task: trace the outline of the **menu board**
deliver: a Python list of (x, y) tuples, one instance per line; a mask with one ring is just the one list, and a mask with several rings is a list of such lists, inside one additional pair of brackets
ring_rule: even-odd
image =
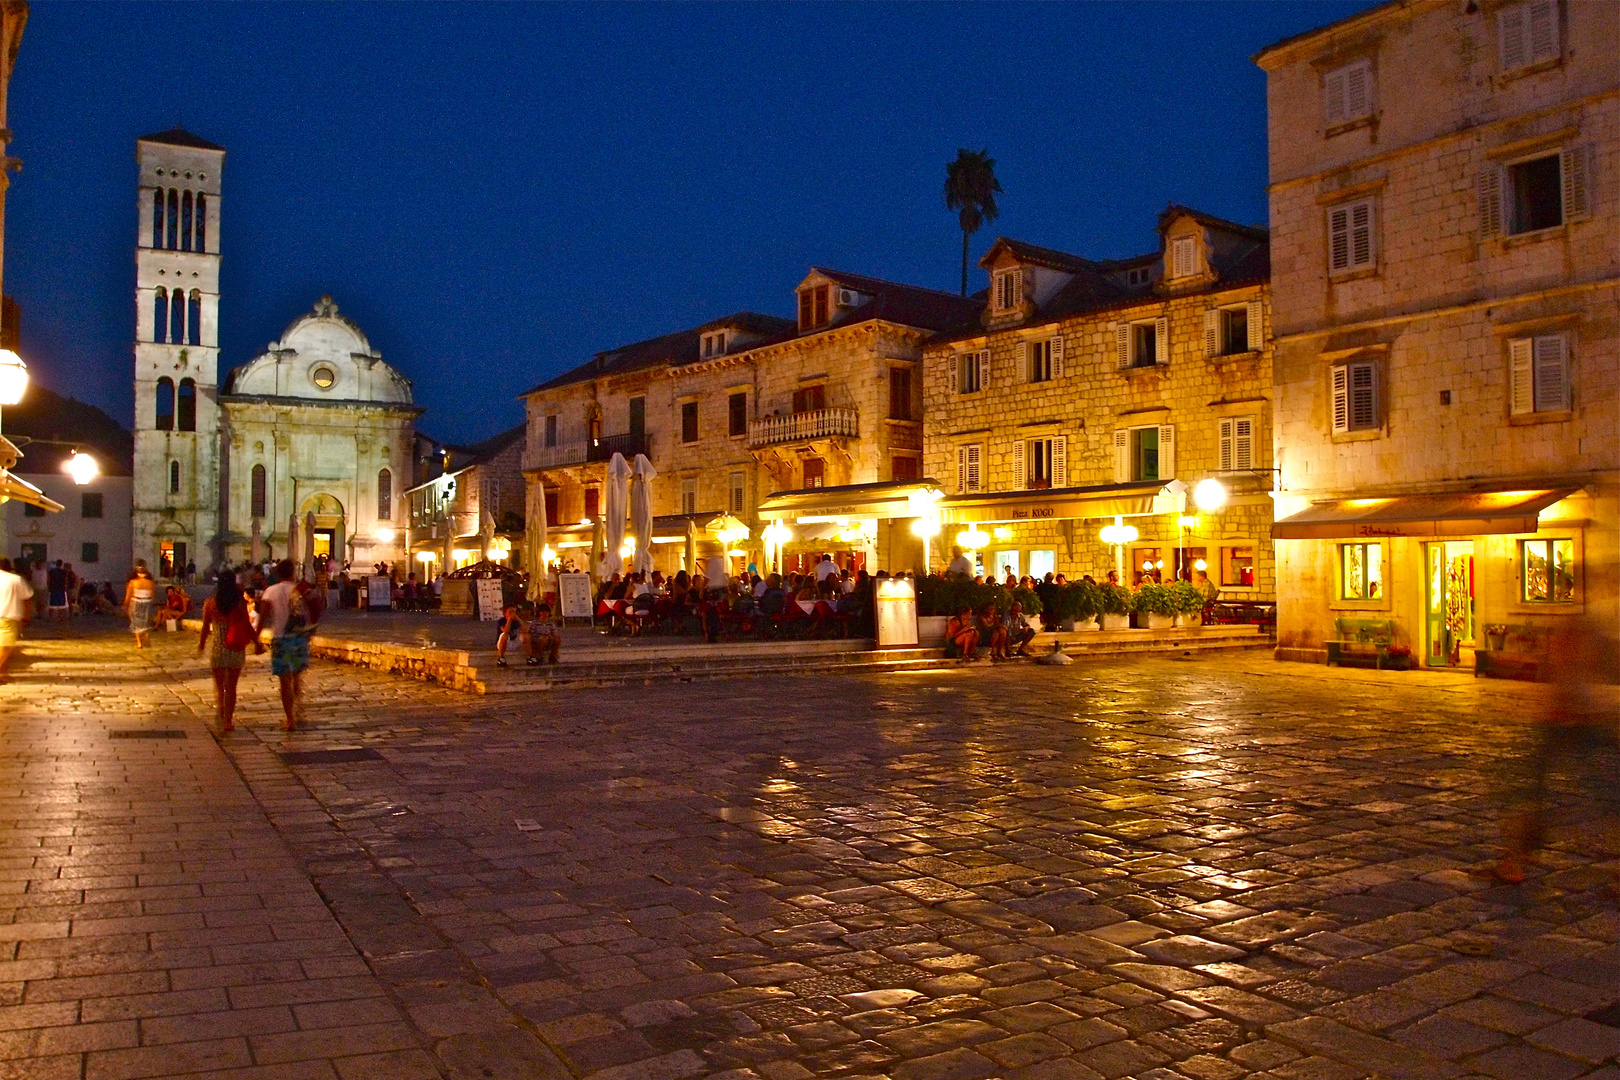
[(392, 583), (390, 577), (383, 575), (368, 575), (367, 580), (367, 607), (388, 609), (392, 607), (391, 587)]
[(593, 618), (593, 610), (590, 577), (585, 573), (561, 573), (557, 575), (561, 615), (564, 619), (571, 618)]
[(500, 618), (503, 604), (502, 583), (501, 578), (478, 578), (476, 582), (476, 593), (479, 621), (496, 621)]

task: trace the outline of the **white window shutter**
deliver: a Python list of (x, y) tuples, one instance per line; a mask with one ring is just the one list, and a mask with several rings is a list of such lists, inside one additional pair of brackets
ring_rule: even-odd
[(1263, 306), (1261, 300), (1250, 300), (1247, 305), (1247, 346), (1250, 351), (1260, 351), (1263, 347), (1264, 341), (1263, 318)]
[(959, 394), (959, 370), (961, 366), (961, 355), (952, 355), (949, 360), (949, 391), (951, 395)]
[(967, 490), (974, 492), (980, 491), (982, 487), (982, 444), (973, 444), (968, 447), (967, 464)]
[(1128, 429), (1116, 429), (1113, 434), (1114, 454), (1114, 483), (1128, 483), (1132, 478), (1130, 455), (1130, 438)]
[(1063, 365), (1064, 347), (1063, 338), (1059, 335), (1052, 338), (1049, 344), (1051, 373), (1051, 378), (1055, 380), (1063, 377)]
[(1331, 402), (1332, 430), (1335, 435), (1349, 431), (1349, 368), (1343, 364), (1332, 368), (1331, 381)]
[(1173, 425), (1160, 425), (1158, 429), (1159, 435), (1158, 459), (1159, 465), (1159, 480), (1167, 481), (1176, 477), (1176, 450), (1174, 438), (1175, 429)]
[(977, 356), (977, 384), (976, 389), (981, 391), (987, 389), (990, 384), (990, 352), (987, 348), (979, 352)]
[(1502, 171), (1499, 167), (1491, 166), (1481, 173), (1478, 182), (1478, 205), (1482, 238), (1500, 235), (1503, 225)]
[(1528, 0), (1528, 15), (1529, 63), (1535, 63), (1556, 58), (1560, 55), (1557, 10), (1554, 0)]
[(1131, 351), (1131, 327), (1129, 323), (1120, 322), (1115, 324), (1116, 360), (1118, 368), (1123, 369), (1130, 368), (1132, 364)]
[(1529, 414), (1535, 410), (1533, 340), (1528, 338), (1509, 340), (1510, 374), (1510, 414), (1515, 415)]
[(1361, 61), (1347, 67), (1345, 75), (1345, 119), (1350, 120), (1370, 115), (1372, 111), (1371, 93), (1372, 89), (1372, 76), (1370, 62)]
[(1024, 490), (1026, 486), (1026, 445), (1025, 440), (1019, 439), (1014, 442), (1012, 449), (1013, 484), (1014, 490)]
[(1022, 380), (1026, 382), (1033, 381), (1033, 372), (1030, 362), (1030, 350), (1028, 342), (1019, 341), (1016, 348), (1016, 367), (1022, 374)]
[(1219, 309), (1209, 307), (1204, 314), (1204, 345), (1206, 356), (1213, 357), (1220, 354), (1220, 323), (1221, 313)]
[(1499, 38), (1499, 59), (1502, 71), (1511, 71), (1529, 63), (1528, 31), (1526, 4), (1516, 4), (1501, 10), (1498, 16)]
[(1168, 328), (1168, 317), (1160, 317), (1155, 320), (1155, 337), (1156, 355), (1153, 361), (1157, 364), (1169, 364), (1170, 357)]
[(1233, 466), (1238, 471), (1247, 471), (1254, 468), (1253, 440), (1254, 420), (1250, 417), (1240, 417), (1234, 419), (1234, 453)]
[(1351, 265), (1358, 268), (1373, 265), (1373, 204), (1371, 200), (1362, 200), (1350, 206), (1350, 245)]
[(1054, 436), (1051, 441), (1051, 454), (1050, 458), (1051, 478), (1051, 487), (1056, 488), (1067, 487), (1066, 449), (1066, 436)]
[(1233, 470), (1234, 452), (1234, 421), (1228, 418), (1224, 418), (1219, 421), (1218, 427), (1219, 433), (1218, 472), (1229, 472)]
[(1330, 271), (1347, 270), (1350, 266), (1350, 241), (1349, 210), (1347, 206), (1332, 207), (1328, 212), (1329, 254)]
[(1585, 219), (1590, 215), (1590, 176), (1592, 159), (1591, 146), (1585, 145), (1563, 150), (1561, 164), (1563, 217), (1566, 222)]
[(1565, 335), (1549, 335), (1536, 338), (1534, 344), (1535, 392), (1535, 407), (1538, 412), (1565, 410), (1569, 408), (1569, 389), (1566, 339)]
[(967, 447), (959, 446), (956, 450), (957, 476), (957, 490), (959, 494), (967, 491)]
[(1324, 79), (1324, 113), (1325, 125), (1331, 127), (1344, 122), (1346, 118), (1346, 70), (1341, 68), (1327, 73)]
[(1354, 429), (1363, 430), (1377, 427), (1379, 414), (1377, 366), (1371, 363), (1350, 364), (1350, 422)]

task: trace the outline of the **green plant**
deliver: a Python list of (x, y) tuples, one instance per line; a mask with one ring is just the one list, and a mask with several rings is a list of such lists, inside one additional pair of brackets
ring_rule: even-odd
[(1094, 618), (1101, 609), (1101, 595), (1097, 584), (1081, 580), (1058, 587), (1053, 596), (1052, 614), (1060, 623), (1071, 620), (1084, 621)]
[(1167, 616), (1174, 615), (1178, 610), (1170, 588), (1155, 582), (1146, 582), (1135, 591), (1134, 610), (1155, 615)]
[[(1021, 586), (1010, 591), (1010, 601), (1016, 601), (1022, 605), (1024, 614), (1032, 618), (1041, 614), (1044, 610), (1044, 606), (1040, 598), (1033, 590), (1026, 587)], [(1004, 587), (1002, 592), (1007, 592)]]
[(1206, 599), (1204, 592), (1190, 582), (1180, 581), (1169, 587), (1174, 610), (1180, 614), (1194, 614), (1202, 611), (1205, 605)]
[(1129, 589), (1117, 584), (1104, 584), (1097, 587), (1099, 600), (1099, 613), (1106, 615), (1126, 615), (1132, 610), (1133, 596)]

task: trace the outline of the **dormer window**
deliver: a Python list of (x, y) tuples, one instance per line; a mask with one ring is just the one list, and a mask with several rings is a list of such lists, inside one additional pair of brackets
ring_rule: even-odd
[(1022, 275), (1018, 267), (996, 272), (993, 285), (994, 305), (996, 311), (1007, 311), (1018, 307), (1022, 300)]
[(1192, 276), (1197, 272), (1197, 259), (1195, 241), (1190, 235), (1171, 239), (1170, 262), (1170, 276), (1177, 279)]
[(799, 328), (801, 332), (825, 327), (830, 321), (830, 286), (823, 285), (799, 291)]
[(701, 357), (705, 359), (725, 355), (728, 335), (726, 331), (722, 330), (703, 334), (701, 340)]
[(1151, 278), (1151, 270), (1148, 266), (1132, 269), (1127, 272), (1127, 285), (1134, 287), (1148, 284)]

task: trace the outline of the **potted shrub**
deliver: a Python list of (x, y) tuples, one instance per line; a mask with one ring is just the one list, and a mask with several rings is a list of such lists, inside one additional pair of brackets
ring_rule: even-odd
[(1123, 586), (1115, 584), (1105, 584), (1097, 586), (1098, 607), (1103, 630), (1123, 630), (1129, 628), (1129, 616), (1133, 600), (1131, 592)]
[(1148, 629), (1164, 629), (1172, 627), (1177, 609), (1170, 588), (1152, 581), (1146, 582), (1136, 590), (1134, 606), (1135, 610), (1145, 616), (1145, 624)]
[(1094, 582), (1083, 580), (1065, 586), (1063, 590), (1066, 613), (1071, 620), (1074, 629), (1084, 631), (1098, 629), (1097, 618), (1101, 610), (1101, 596), (1100, 587)]
[(1505, 624), (1490, 624), (1485, 627), (1485, 634), (1488, 650), (1498, 652), (1503, 651), (1505, 647), (1505, 641), (1507, 633), (1507, 628)]
[(1172, 601), (1175, 607), (1174, 624), (1179, 627), (1198, 627), (1202, 625), (1202, 615), (1206, 600), (1204, 592), (1190, 582), (1180, 581), (1169, 587)]
[(1402, 645), (1390, 645), (1385, 649), (1386, 662), (1384, 666), (1388, 669), (1404, 671), (1411, 667), (1412, 655), (1410, 647)]
[(918, 642), (921, 647), (939, 648), (944, 646), (946, 626), (951, 615), (955, 614), (954, 606), (961, 590), (959, 583), (931, 576), (917, 578)]

